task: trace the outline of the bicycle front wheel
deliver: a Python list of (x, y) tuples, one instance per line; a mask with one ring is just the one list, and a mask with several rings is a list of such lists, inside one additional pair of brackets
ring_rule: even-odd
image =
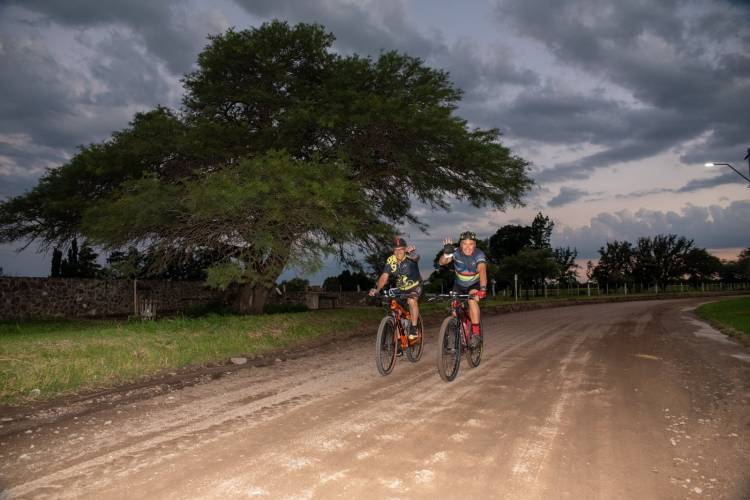
[[(479, 343), (474, 347), (467, 347), (467, 358), (471, 367), (478, 367), (480, 363), (483, 350), (483, 328), (480, 320), (480, 330)], [(470, 332), (469, 335), (473, 335)]]
[(459, 323), (456, 318), (449, 316), (442, 323), (438, 336), (438, 348), (437, 359), (438, 371), (442, 379), (447, 382), (454, 380), (458, 374), (460, 366), (461, 350), (461, 335)]
[(392, 371), (395, 364), (396, 354), (395, 329), (395, 321), (392, 316), (388, 315), (383, 318), (380, 324), (377, 332), (375, 349), (376, 365), (379, 372), (383, 376), (388, 375)]
[(423, 343), (424, 333), (421, 315), (418, 319), (417, 329), (417, 333), (418, 337), (412, 344), (411, 340), (407, 349), (407, 358), (412, 362), (417, 362), (421, 357), (423, 350)]

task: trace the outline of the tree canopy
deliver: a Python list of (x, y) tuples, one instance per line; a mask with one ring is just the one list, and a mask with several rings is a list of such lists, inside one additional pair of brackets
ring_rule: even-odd
[(240, 299), (247, 309), (260, 310), (265, 295), (284, 268), (291, 265), (312, 266), (324, 252), (336, 251), (344, 258), (351, 245), (370, 248), (404, 222), (421, 223), (411, 206), (415, 199), (433, 208), (446, 208), (452, 198), (500, 208), (519, 204), (531, 185), (525, 161), (503, 146), (497, 129), (472, 129), (454, 112), (462, 96), (444, 71), (427, 67), (420, 59), (390, 51), (375, 58), (338, 54), (331, 48), (335, 37), (320, 25), (271, 22), (259, 27), (212, 36), (198, 58), (196, 70), (183, 78), (185, 93), (181, 110), (175, 111), (162, 107), (136, 115), (130, 126), (104, 142), (83, 147), (66, 165), (49, 171), (30, 192), (0, 204), (0, 241), (36, 241), (45, 247), (82, 235), (113, 251), (135, 245), (151, 249), (162, 267), (200, 251), (217, 256), (207, 271), (209, 282), (221, 287), (240, 282), (251, 289)]

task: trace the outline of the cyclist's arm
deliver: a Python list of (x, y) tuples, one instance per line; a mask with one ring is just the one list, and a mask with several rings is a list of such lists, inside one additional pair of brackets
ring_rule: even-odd
[(406, 258), (407, 258), (413, 261), (418, 262), (420, 258), (420, 255), (415, 252), (411, 252), (413, 253), (406, 254)]
[(378, 280), (377, 280), (375, 288), (378, 293), (384, 286), (385, 286), (388, 281), (389, 275), (388, 273), (382, 273)]
[(480, 290), (486, 290), (487, 286), (487, 267), (484, 262), (480, 262), (477, 267), (480, 277)]

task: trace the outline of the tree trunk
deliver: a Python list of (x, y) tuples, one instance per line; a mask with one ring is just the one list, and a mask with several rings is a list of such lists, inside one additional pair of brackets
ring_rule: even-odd
[(259, 286), (255, 286), (253, 293), (253, 301), (251, 309), (251, 314), (262, 314), (268, 298), (271, 289), (265, 287)]
[(242, 314), (260, 314), (262, 313), (268, 297), (270, 290), (267, 288), (257, 285), (243, 284), (240, 288), (240, 292), (236, 304), (236, 309)]

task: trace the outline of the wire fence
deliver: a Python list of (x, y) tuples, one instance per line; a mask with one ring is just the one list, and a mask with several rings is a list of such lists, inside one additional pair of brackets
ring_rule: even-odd
[(658, 284), (623, 283), (615, 284), (580, 283), (564, 285), (552, 284), (545, 284), (538, 287), (519, 287), (508, 286), (500, 288), (493, 288), (492, 295), (497, 298), (516, 299), (556, 298), (631, 295), (645, 295), (670, 294), (675, 295), (714, 292), (750, 291), (750, 283), (746, 282), (734, 283), (725, 283), (720, 281), (701, 283), (697, 285), (686, 283), (671, 284), (661, 288)]

